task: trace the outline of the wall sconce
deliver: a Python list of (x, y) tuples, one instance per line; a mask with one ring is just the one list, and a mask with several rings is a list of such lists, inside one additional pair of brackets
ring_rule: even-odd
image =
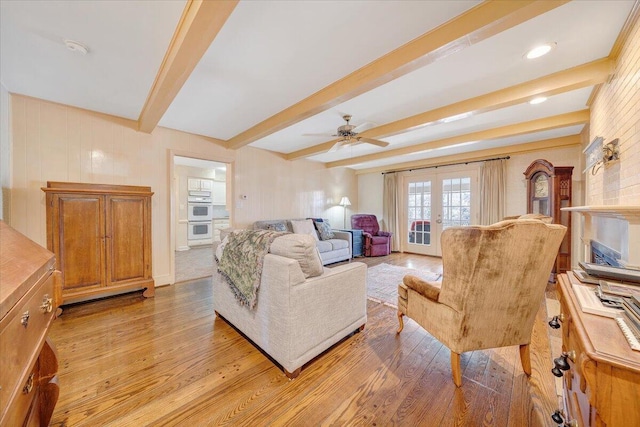
[(352, 204), (347, 196), (344, 196), (340, 201), (339, 205), (342, 206), (343, 206), (344, 212), (343, 228), (347, 229), (346, 220), (346, 216), (347, 206), (349, 206)]
[(591, 168), (592, 175), (595, 175), (601, 167), (619, 159), (619, 139), (617, 138), (603, 145), (601, 145), (604, 140), (604, 137), (596, 137), (583, 151), (586, 155), (586, 160), (587, 166), (583, 172), (585, 172)]

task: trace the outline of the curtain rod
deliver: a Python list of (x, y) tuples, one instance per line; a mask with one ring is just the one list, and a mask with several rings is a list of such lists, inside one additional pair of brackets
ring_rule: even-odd
[(438, 165), (420, 167), (408, 169), (404, 169), (382, 172), (383, 176), (384, 174), (393, 173), (407, 171), (412, 172), (410, 171), (425, 169), (442, 167), (455, 165), (475, 163), (480, 162), (484, 162), (496, 160), (501, 160), (505, 159), (506, 160), (510, 159), (510, 155), (505, 157), (492, 158), (481, 160), (477, 160), (461, 162)]

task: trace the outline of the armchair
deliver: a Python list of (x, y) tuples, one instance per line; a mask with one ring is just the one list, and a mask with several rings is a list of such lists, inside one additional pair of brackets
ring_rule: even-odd
[(535, 219), (506, 220), (489, 226), (450, 227), (441, 234), (443, 270), (443, 278), (441, 283), (425, 281), (413, 276), (405, 276), (398, 289), (398, 317), (400, 325), (397, 334), (403, 330), (403, 315), (410, 317), (451, 350), (451, 365), (453, 381), (458, 388), (462, 383), (462, 375), (460, 367), (460, 354), (467, 351), (516, 345), (520, 346), (521, 363), (525, 374), (531, 375), (529, 347), (534, 320), (541, 303), (552, 267), (560, 245), (567, 228), (557, 224), (547, 224)]
[(351, 228), (356, 229), (363, 230), (364, 242), (364, 256), (380, 256), (389, 255), (391, 252), (391, 237), (392, 233), (380, 230), (376, 216), (371, 214), (355, 214), (351, 216)]

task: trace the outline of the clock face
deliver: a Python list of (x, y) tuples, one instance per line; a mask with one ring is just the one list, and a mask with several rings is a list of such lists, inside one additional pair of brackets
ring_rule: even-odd
[(535, 178), (534, 185), (534, 197), (539, 198), (549, 197), (549, 183), (548, 178), (544, 174), (540, 174)]

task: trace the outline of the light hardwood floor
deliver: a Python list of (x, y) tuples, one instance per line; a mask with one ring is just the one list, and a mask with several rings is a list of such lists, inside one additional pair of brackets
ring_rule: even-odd
[[(103, 426), (184, 425), (193, 427), (206, 425), (257, 426), (277, 425), (310, 426), (322, 425), (413, 426), (467, 425), (524, 426), (551, 425), (549, 415), (555, 406), (545, 314), (542, 306), (535, 326), (532, 347), (533, 376), (527, 380), (520, 365), (517, 346), (462, 354), (463, 386), (456, 389), (451, 379), (449, 350), (412, 321), (407, 319), (403, 333), (396, 336), (397, 319), (395, 309), (369, 301), (366, 330), (347, 338), (305, 366), (297, 379), (290, 381), (276, 365), (222, 319), (216, 318), (213, 311), (210, 278), (175, 286), (157, 288), (155, 298), (145, 300), (137, 293), (66, 307), (63, 315), (54, 322), (50, 337), (58, 348), (60, 396), (52, 421), (55, 426)], [(393, 254), (387, 257), (357, 259), (371, 266), (382, 262), (440, 272), (440, 259), (407, 254)]]

